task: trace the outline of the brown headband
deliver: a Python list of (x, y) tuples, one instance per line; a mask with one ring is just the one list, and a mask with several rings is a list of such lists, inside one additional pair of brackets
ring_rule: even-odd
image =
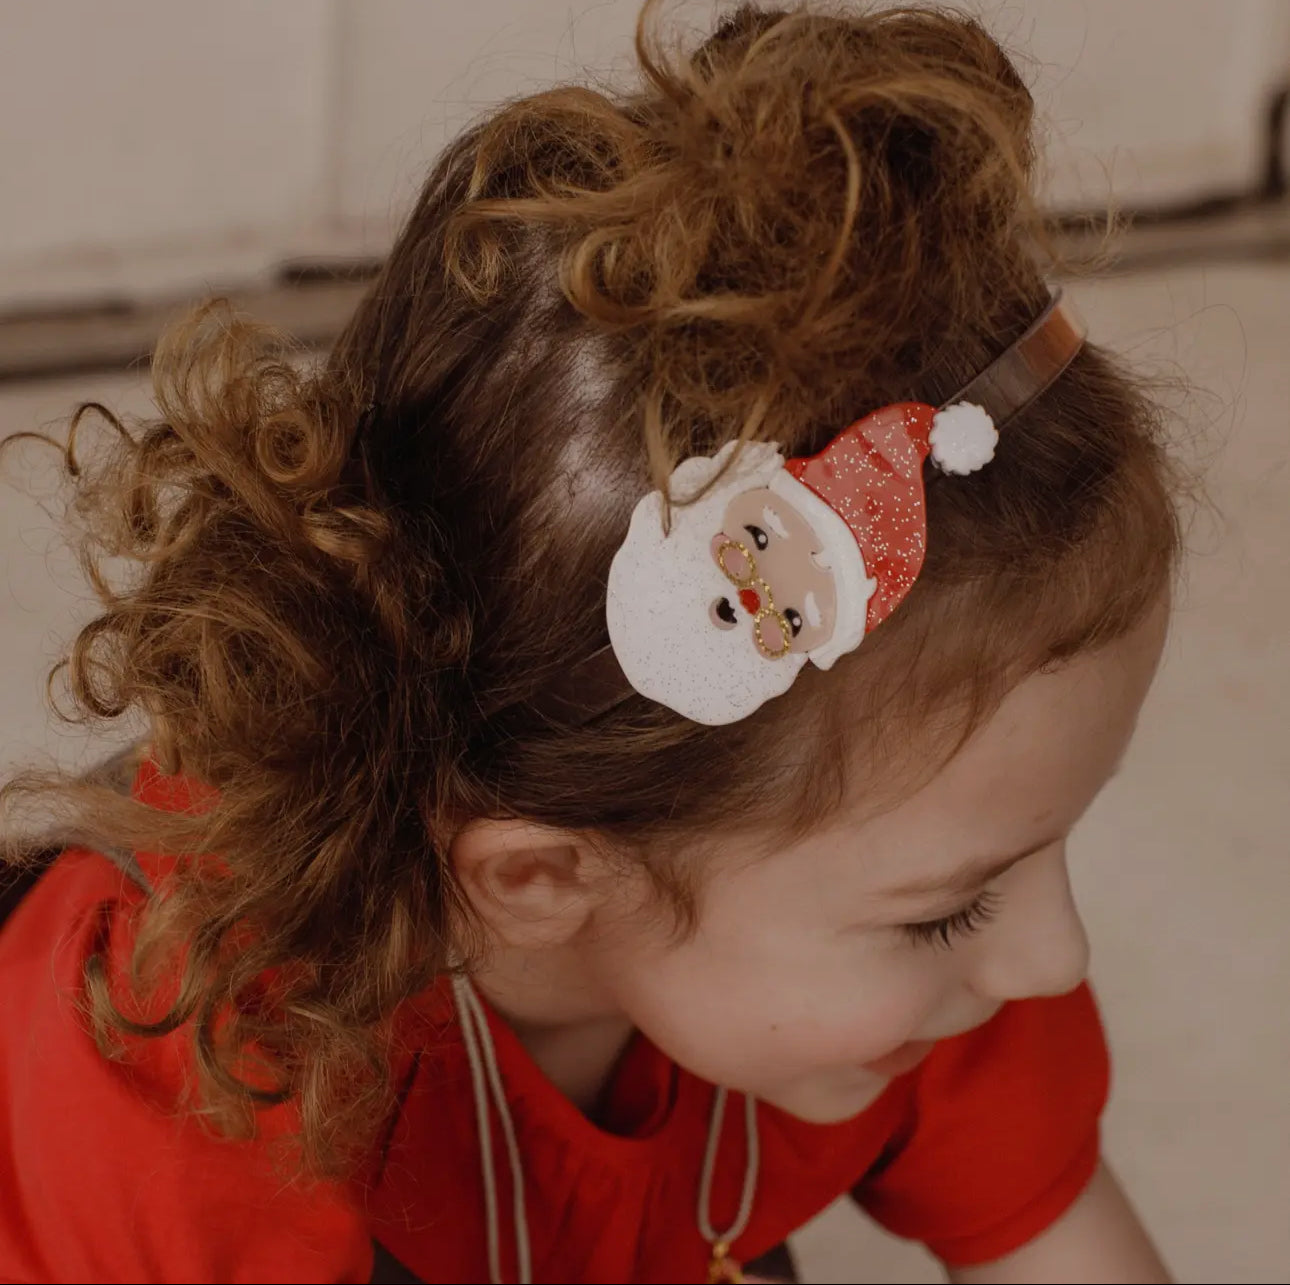
[[(982, 408), (999, 429), (1042, 395), (1070, 364), (1084, 343), (1087, 327), (1059, 289), (1053, 292), (1048, 305), (1032, 325), (982, 372), (941, 405), (969, 402)], [(570, 726), (581, 726), (606, 713), (636, 693), (624, 675), (611, 646), (607, 645), (572, 665), (525, 704), (547, 719)]]
[(1083, 345), (1087, 331), (1083, 320), (1071, 304), (1065, 301), (1061, 289), (1052, 292), (1049, 304), (1031, 326), (992, 363), (945, 403), (970, 402), (983, 408), (999, 429), (1044, 393), (1069, 365)]

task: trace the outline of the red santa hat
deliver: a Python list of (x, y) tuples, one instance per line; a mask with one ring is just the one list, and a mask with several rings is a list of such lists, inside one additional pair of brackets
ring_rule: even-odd
[(823, 670), (856, 647), (867, 633), (888, 617), (908, 593), (923, 566), (926, 546), (926, 518), (921, 467), (929, 456), (945, 472), (967, 475), (991, 460), (999, 434), (982, 407), (960, 402), (939, 411), (924, 403), (910, 402), (884, 406), (843, 431), (816, 455), (788, 460), (769, 485), (807, 518), (823, 545), (820, 562), (827, 562), (835, 578), (838, 613), (830, 640), (810, 653), (810, 661)]

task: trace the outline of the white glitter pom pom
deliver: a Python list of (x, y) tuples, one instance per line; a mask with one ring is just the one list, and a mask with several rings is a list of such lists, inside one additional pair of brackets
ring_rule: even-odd
[(992, 460), (998, 439), (998, 433), (990, 417), (983, 408), (972, 403), (959, 402), (935, 413), (929, 437), (932, 459), (941, 470), (947, 473), (965, 475), (976, 471)]

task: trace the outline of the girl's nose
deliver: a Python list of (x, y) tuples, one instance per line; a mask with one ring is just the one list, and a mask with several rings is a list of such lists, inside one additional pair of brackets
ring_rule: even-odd
[(1027, 998), (1065, 994), (1079, 985), (1086, 975), (1089, 959), (1088, 940), (1071, 893), (1063, 843), (1032, 857), (1013, 872), (998, 921), (982, 937), (980, 955), (972, 976), (972, 989), (985, 998), (1000, 1002)]

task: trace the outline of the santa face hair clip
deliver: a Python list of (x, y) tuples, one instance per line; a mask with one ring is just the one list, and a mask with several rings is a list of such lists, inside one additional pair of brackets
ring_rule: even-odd
[(627, 536), (609, 568), (606, 614), (611, 648), (626, 681), (635, 691), (697, 723), (717, 726), (741, 720), (789, 688), (807, 661), (826, 671), (891, 614), (909, 592), (923, 565), (927, 540), (923, 466), (928, 457), (945, 473), (971, 474), (993, 459), (1000, 424), (1035, 399), (1067, 366), (1083, 342), (1084, 328), (1056, 294), (1036, 324), (942, 410), (914, 401), (882, 407), (849, 426), (815, 456), (787, 459), (773, 443), (729, 443), (712, 457), (690, 457), (670, 476), (671, 520), (667, 527), (665, 496), (654, 490), (636, 505)]
[[(971, 473), (991, 460), (999, 434), (982, 408), (962, 402), (940, 411), (921, 403), (900, 403), (877, 410), (842, 432), (816, 456), (785, 460), (778, 447), (764, 443), (729, 444), (714, 456), (686, 459), (671, 475), (671, 528), (664, 531), (664, 496), (655, 490), (636, 506), (626, 540), (611, 563), (606, 616), (612, 646), (626, 679), (636, 691), (698, 723), (717, 725), (740, 720), (788, 689), (807, 661), (827, 670), (892, 613), (914, 583), (925, 557), (926, 532), (922, 469), (928, 456), (946, 472)], [(687, 503), (724, 470), (704, 496)]]

